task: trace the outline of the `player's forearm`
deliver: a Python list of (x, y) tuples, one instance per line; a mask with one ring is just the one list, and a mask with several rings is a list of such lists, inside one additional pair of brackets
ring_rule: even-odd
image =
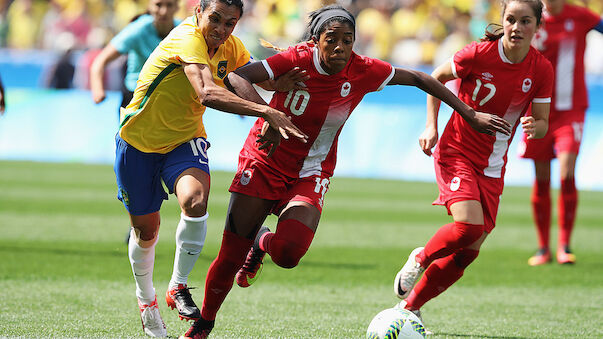
[[(250, 81), (231, 71), (225, 80), (225, 84), (230, 91), (234, 93), (238, 96), (246, 100), (263, 105), (267, 105), (267, 104), (255, 89)], [(267, 83), (267, 81), (260, 83), (258, 83), (262, 88), (267, 89), (260, 85)]]
[[(206, 106), (219, 110), (236, 114), (250, 116), (265, 117), (266, 112), (269, 108), (268, 106), (242, 98), (225, 89), (218, 86), (210, 86), (210, 88), (206, 88), (203, 93), (201, 103)], [(259, 101), (263, 101), (258, 93)]]
[(534, 137), (532, 138), (537, 139), (543, 138), (546, 134), (548, 130), (548, 121), (545, 119), (537, 119), (536, 121), (535, 119)]
[(90, 89), (94, 92), (104, 91), (103, 75), (106, 64), (106, 60), (98, 57), (94, 61), (91, 66), (89, 75), (90, 79)]
[[(443, 101), (449, 106), (459, 113), (465, 120), (472, 121), (475, 117), (475, 111), (461, 100), (443, 84), (440, 80), (426, 74), (418, 72), (420, 75), (418, 79), (419, 80), (417, 86), (429, 94), (433, 100), (431, 104), (432, 108), (427, 111), (435, 111), (439, 110), (440, 102)], [(430, 101), (428, 98), (428, 105), (430, 105)]]

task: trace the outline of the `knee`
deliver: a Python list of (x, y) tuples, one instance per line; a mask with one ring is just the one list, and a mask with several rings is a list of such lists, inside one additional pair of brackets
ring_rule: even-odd
[(471, 224), (467, 223), (459, 222), (455, 222), (455, 228), (460, 242), (465, 246), (472, 244), (481, 238), (484, 232), (484, 225)]
[(478, 250), (470, 249), (461, 249), (461, 250), (454, 254), (453, 258), (456, 265), (461, 268), (464, 269), (470, 265), (477, 257), (479, 253), (479, 251)]
[(190, 194), (183, 198), (181, 204), (181, 208), (185, 215), (193, 217), (200, 217), (205, 215), (207, 211), (207, 200), (200, 194)]
[(153, 241), (157, 238), (159, 228), (159, 224), (142, 224), (140, 225), (133, 225), (134, 231), (135, 240), (143, 247), (148, 247), (144, 245)]
[(308, 248), (292, 242), (284, 241), (280, 241), (277, 239), (273, 239), (270, 255), (274, 263), (281, 267), (290, 269), (296, 267), (301, 259), (306, 253)]

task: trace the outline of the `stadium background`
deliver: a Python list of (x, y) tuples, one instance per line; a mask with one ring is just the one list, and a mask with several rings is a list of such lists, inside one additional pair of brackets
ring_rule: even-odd
[[(111, 170), (119, 93), (113, 91), (102, 105), (94, 105), (86, 88), (87, 66), (99, 47), (144, 7), (143, 1), (0, 1), (0, 74), (7, 90), (8, 110), (0, 119), (0, 337), (39, 338), (143, 338), (131, 270), (123, 240), (129, 218), (115, 197), (115, 178)], [(449, 221), (444, 208), (429, 205), (437, 194), (431, 160), (420, 152), (416, 141), (424, 125), (425, 95), (414, 88), (390, 87), (379, 93), (369, 94), (352, 116), (339, 141), (342, 143), (337, 173), (332, 182), (321, 225), (309, 252), (295, 270), (283, 270), (267, 259), (260, 282), (251, 289), (234, 288), (221, 311), (211, 338), (363, 338), (369, 321), (377, 312), (399, 301), (392, 293), (391, 279), (414, 247), (425, 242), (439, 226)], [(488, 239), (478, 260), (455, 286), (422, 309), (425, 323), (437, 339), (603, 338), (601, 35), (589, 36), (589, 87), (591, 92), (591, 108), (588, 113), (585, 142), (578, 165), (579, 188), (596, 188), (598, 191), (581, 191), (573, 249), (579, 258), (575, 266), (553, 264), (533, 268), (525, 260), (535, 251), (536, 235), (533, 229), (529, 187), (507, 186), (500, 205), (497, 232)], [(349, 1), (346, 5), (358, 13), (358, 39), (365, 27), (381, 38), (367, 38), (356, 45), (357, 52), (382, 57), (396, 64), (430, 71), (436, 51), (444, 48), (446, 37), (467, 37), (466, 33), (457, 34), (456, 23), (470, 23), (479, 36), (486, 22), (498, 22), (497, 2), (451, 1)], [(269, 51), (256, 46), (258, 36), (284, 47), (296, 40), (305, 14), (316, 2), (279, 0), (246, 2), (246, 14), (237, 31), (258, 59)], [(208, 238), (188, 285), (201, 288), (192, 291), (198, 304), (203, 298), (205, 272), (218, 251), (229, 198), (228, 188), (232, 172), (213, 171)], [(205, 117), (213, 147), (209, 150), (213, 170), (232, 168), (251, 120), (209, 110)], [(162, 209), (162, 224), (156, 253), (155, 286), (159, 297), (166, 290), (174, 258), (173, 238), (181, 214), (176, 199), (170, 198)], [(72, 88), (61, 90), (48, 87), (57, 60), (69, 60), (75, 69)], [(515, 157), (517, 141), (511, 147), (508, 180), (528, 184), (532, 178), (531, 164)], [(183, 334), (191, 324), (180, 321), (160, 300), (160, 308), (171, 338)], [(110, 66), (106, 82), (116, 91), (119, 88), (119, 61)], [(90, 28), (83, 44), (74, 38), (80, 24)], [(408, 26), (397, 31), (409, 35), (399, 39), (392, 32), (395, 24), (405, 23)], [(32, 34), (30, 42), (23, 36), (8, 38), (12, 21), (12, 32)], [(406, 181), (347, 178), (349, 176), (407, 179)], [(450, 10), (450, 6), (469, 9), (469, 16)], [(445, 27), (445, 34), (431, 35), (433, 27)], [(38, 9), (22, 13), (28, 2)], [(440, 129), (450, 111), (442, 112)], [(589, 2), (599, 14), (602, 6)], [(407, 46), (391, 53), (394, 45)]]
[[(60, 161), (112, 164), (117, 121), (116, 108), (120, 102), (121, 62), (112, 62), (106, 73), (106, 83), (111, 92), (102, 104), (94, 106), (88, 91), (88, 69), (95, 55), (134, 16), (146, 10), (145, 0), (6, 0), (0, 3), (0, 75), (6, 88), (7, 112), (0, 120), (0, 160)], [(410, 0), (338, 1), (357, 15), (357, 33), (356, 52), (387, 60), (397, 66), (417, 68), (428, 73), (465, 44), (480, 37), (488, 22), (499, 22), (499, 1), (461, 0), (428, 1)], [(429, 181), (434, 179), (431, 159), (423, 155), (418, 146), (417, 139), (424, 127), (425, 95), (417, 89), (398, 86), (368, 95), (351, 117), (341, 136), (338, 168), (335, 175)], [(305, 24), (306, 13), (330, 1), (257, 0), (245, 2), (245, 13), (234, 34), (240, 36), (257, 60), (272, 53), (258, 44), (260, 37), (280, 46), (287, 46), (296, 42)], [(584, 140), (576, 170), (577, 184), (580, 189), (603, 190), (603, 134), (603, 97), (597, 93), (603, 93), (603, 37), (595, 32), (589, 35), (586, 62), (590, 104), (585, 125)], [(217, 170), (235, 170), (236, 156), (253, 120), (208, 110), (204, 118), (209, 131), (211, 167)], [(517, 158), (518, 134), (509, 151), (507, 183), (517, 185), (530, 185), (533, 177), (531, 162)], [(60, 62), (68, 64), (74, 70), (66, 89), (56, 89), (57, 66)], [(178, 18), (191, 14), (197, 0), (182, 0)], [(579, 1), (599, 13), (603, 13), (603, 1)], [(443, 128), (450, 114), (450, 109), (442, 109), (439, 126)], [(552, 183), (557, 186), (558, 172), (554, 162)]]

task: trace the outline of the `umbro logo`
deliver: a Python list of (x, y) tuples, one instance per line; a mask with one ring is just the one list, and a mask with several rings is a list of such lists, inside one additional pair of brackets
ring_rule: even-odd
[(487, 72), (483, 72), (481, 75), (483, 79), (487, 81), (491, 81), (492, 80), (494, 76), (491, 73)]

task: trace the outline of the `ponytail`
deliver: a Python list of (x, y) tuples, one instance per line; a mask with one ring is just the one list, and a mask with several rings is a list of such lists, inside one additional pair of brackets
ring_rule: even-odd
[(491, 23), (486, 27), (485, 34), (485, 35), (479, 40), (483, 42), (486, 41), (495, 41), (501, 38), (504, 34), (503, 27), (499, 24), (495, 24)]

